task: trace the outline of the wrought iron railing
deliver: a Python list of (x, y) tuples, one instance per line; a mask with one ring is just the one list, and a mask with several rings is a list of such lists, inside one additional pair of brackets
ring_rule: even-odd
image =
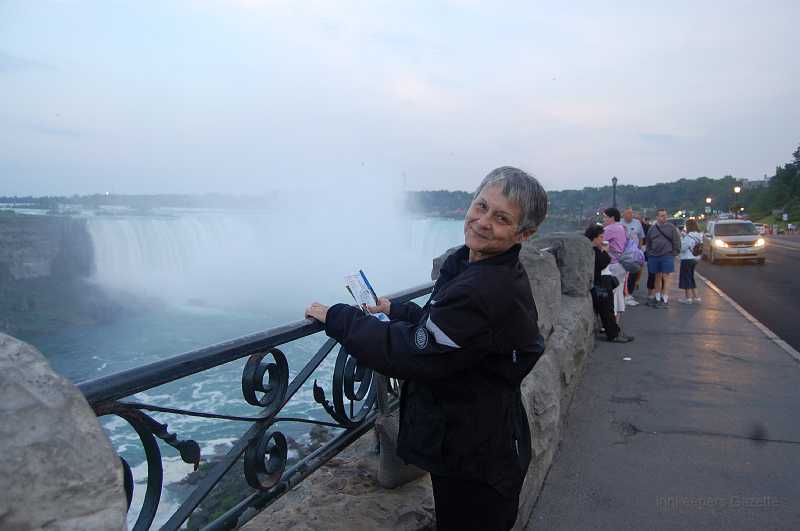
[[(231, 469), (243, 457), (243, 473), (247, 483), (254, 490), (207, 525), (205, 529), (230, 529), (247, 509), (260, 510), (289, 490), (370, 429), (377, 415), (376, 402), (390, 410), (396, 405), (397, 387), (358, 362), (340, 346), (333, 371), (332, 404), (314, 379), (313, 398), (331, 418), (332, 422), (280, 415), (283, 409), (320, 366), (338, 344), (329, 338), (289, 383), (289, 361), (278, 347), (298, 339), (322, 332), (324, 327), (316, 321), (305, 319), (79, 384), (81, 390), (98, 416), (114, 415), (125, 420), (135, 431), (143, 448), (147, 466), (147, 479), (144, 500), (133, 528), (137, 531), (150, 529), (161, 501), (164, 468), (157, 438), (176, 449), (184, 462), (198, 465), (203, 457), (198, 442), (182, 439), (148, 413), (156, 412), (251, 423), (250, 427), (237, 439), (224, 457), (216, 462), (161, 528), (169, 530), (180, 528), (226, 474), (237, 473)], [(252, 416), (238, 416), (160, 406), (125, 399), (139, 393), (244, 357), (248, 357), (242, 373), (242, 391), (245, 401), (259, 410)], [(282, 423), (300, 423), (341, 429), (337, 436), (287, 468), (288, 451), (286, 435), (277, 427)], [(389, 296), (391, 302), (405, 302), (431, 294), (432, 282)], [(121, 456), (129, 511), (135, 486), (130, 466)]]

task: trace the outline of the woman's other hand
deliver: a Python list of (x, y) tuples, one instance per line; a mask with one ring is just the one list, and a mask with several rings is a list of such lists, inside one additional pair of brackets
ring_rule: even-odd
[(306, 309), (305, 314), (306, 317), (312, 318), (317, 320), (324, 324), (326, 322), (326, 318), (329, 307), (324, 305), (317, 302), (314, 302)]
[(381, 297), (377, 301), (377, 305), (375, 306), (366, 305), (367, 310), (372, 314), (379, 313), (383, 313), (388, 316), (390, 312), (391, 302), (386, 298)]

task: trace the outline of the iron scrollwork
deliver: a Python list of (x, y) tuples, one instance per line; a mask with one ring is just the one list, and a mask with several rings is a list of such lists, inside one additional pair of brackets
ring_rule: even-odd
[[(315, 380), (313, 389), (315, 401), (323, 406), (327, 413), (343, 427), (348, 428), (357, 427), (367, 416), (375, 403), (376, 391), (373, 381), (374, 374), (372, 370), (361, 364), (354, 358), (350, 356), (343, 345), (339, 350), (334, 370), (332, 391), (333, 399), (333, 405), (327, 400), (324, 391)], [(348, 401), (348, 407), (345, 406), (345, 397)], [(360, 403), (357, 410), (356, 403)]]
[[(161, 459), (161, 454), (156, 437), (161, 439), (178, 450), (183, 461), (194, 465), (196, 469), (200, 461), (200, 446), (194, 440), (179, 440), (177, 436), (169, 432), (167, 424), (160, 423), (148, 415), (133, 407), (116, 402), (112, 402), (95, 408), (95, 412), (98, 417), (109, 415), (115, 415), (125, 420), (134, 430), (139, 438), (145, 453), (147, 468), (147, 481), (144, 501), (132, 531), (143, 531), (149, 529), (155, 517), (160, 500), (163, 480), (163, 465)], [(125, 459), (120, 457), (127, 503), (129, 509), (132, 499), (135, 486), (130, 466)]]
[[(253, 354), (249, 358), (244, 368), (242, 376), (242, 391), (245, 399), (249, 404), (265, 408), (261, 415), (265, 418), (269, 418), (279, 411), (284, 404), (288, 387), (289, 372), (287, 358), (279, 348), (273, 348), (266, 352)], [(265, 363), (264, 359), (269, 353), (275, 362)], [(264, 376), (268, 376), (268, 380), (265, 385)], [(264, 393), (260, 398), (257, 393)]]
[(280, 481), (286, 466), (288, 455), (288, 449), (287, 440), (283, 433), (265, 428), (256, 439), (251, 440), (245, 452), (244, 465), (244, 472), (247, 483), (254, 489), (263, 490), (268, 490)]

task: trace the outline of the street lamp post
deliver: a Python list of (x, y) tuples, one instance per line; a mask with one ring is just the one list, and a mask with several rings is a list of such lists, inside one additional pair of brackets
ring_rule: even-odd
[(612, 176), (612, 205), (615, 209), (617, 206), (616, 193), (616, 189), (618, 180), (616, 176)]
[(735, 202), (734, 209), (735, 219), (738, 219), (739, 209), (739, 194), (742, 190), (741, 186), (737, 185), (734, 188), (735, 198)]

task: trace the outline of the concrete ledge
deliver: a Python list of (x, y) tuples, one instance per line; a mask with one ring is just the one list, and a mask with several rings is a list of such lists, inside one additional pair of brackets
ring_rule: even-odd
[(434, 506), (430, 478), (427, 474), (405, 485), (391, 490), (381, 488), (377, 481), (378, 455), (374, 452), (375, 438), (374, 433), (368, 433), (272, 505), (244, 525), (243, 530), (343, 531), (364, 530), (387, 530), (410, 531), (435, 529)]

